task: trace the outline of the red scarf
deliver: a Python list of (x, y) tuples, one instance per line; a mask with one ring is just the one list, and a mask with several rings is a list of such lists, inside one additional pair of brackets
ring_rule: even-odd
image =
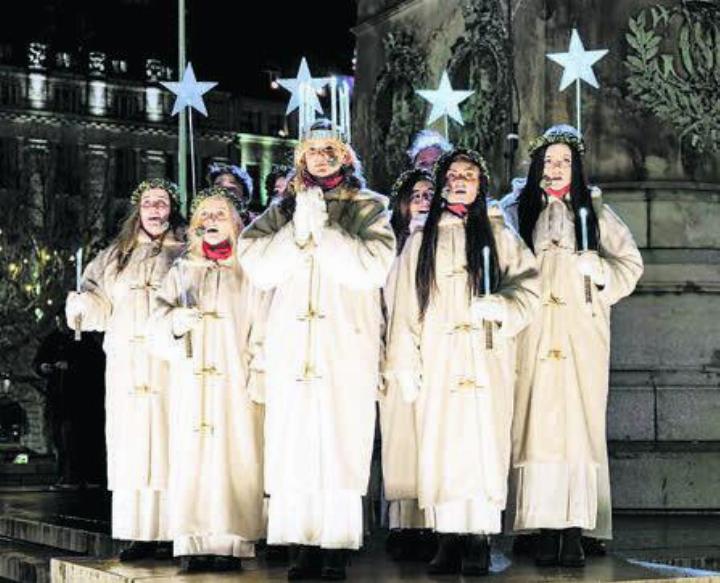
[(217, 261), (227, 260), (231, 256), (233, 249), (229, 240), (226, 240), (214, 246), (204, 241), (202, 243), (202, 250), (205, 257), (210, 260)]
[(340, 185), (344, 178), (343, 174), (340, 172), (334, 175), (327, 177), (315, 177), (305, 171), (302, 176), (305, 186), (309, 187), (318, 186), (325, 192), (333, 189)]
[(445, 208), (448, 211), (459, 218), (463, 219), (467, 216), (468, 212), (468, 206), (464, 203), (446, 203)]
[(545, 192), (549, 195), (559, 199), (563, 199), (565, 195), (569, 193), (571, 188), (571, 184), (569, 184), (564, 187), (558, 190), (550, 188), (545, 188)]

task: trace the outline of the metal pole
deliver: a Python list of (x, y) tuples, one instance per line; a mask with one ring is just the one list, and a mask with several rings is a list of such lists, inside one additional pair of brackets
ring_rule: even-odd
[[(187, 218), (188, 210), (187, 183), (187, 140), (186, 107), (179, 112), (178, 119), (178, 182), (180, 193), (180, 204), (182, 214)], [(178, 0), (178, 77), (180, 79), (186, 67), (186, 35), (185, 0)]]
[(581, 91), (581, 81), (579, 77), (576, 81), (576, 106), (577, 126), (578, 134), (582, 137), (582, 114)]

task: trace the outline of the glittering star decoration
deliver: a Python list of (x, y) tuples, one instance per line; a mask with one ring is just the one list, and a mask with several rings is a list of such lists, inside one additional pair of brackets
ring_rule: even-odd
[(564, 53), (551, 53), (547, 54), (548, 58), (562, 66), (564, 70), (560, 86), (560, 91), (563, 91), (576, 80), (581, 79), (597, 89), (599, 85), (593, 70), (592, 66), (609, 52), (605, 49), (599, 50), (586, 51), (577, 30), (573, 28), (568, 52)]
[(160, 82), (163, 86), (176, 95), (176, 100), (172, 112), (173, 117), (187, 106), (192, 107), (205, 116), (208, 115), (202, 96), (216, 86), (217, 82), (198, 82), (191, 64), (192, 63), (188, 63), (182, 78), (181, 82)]
[(292, 79), (278, 79), (277, 81), (280, 86), (291, 92), (291, 97), (287, 107), (286, 116), (299, 107), (302, 99), (301, 94), (302, 93), (301, 87), (304, 85), (311, 87), (313, 91), (304, 92), (308, 97), (309, 105), (313, 108), (315, 112), (322, 114), (323, 111), (316, 93), (329, 82), (327, 78), (312, 78), (306, 59), (303, 56), (296, 78)]
[(428, 126), (444, 115), (453, 119), (461, 125), (464, 125), (461, 113), (459, 109), (459, 104), (472, 95), (475, 91), (461, 90), (453, 90), (451, 86), (447, 71), (446, 69), (442, 75), (438, 90), (416, 90), (416, 93), (431, 103), (432, 107), (427, 123)]

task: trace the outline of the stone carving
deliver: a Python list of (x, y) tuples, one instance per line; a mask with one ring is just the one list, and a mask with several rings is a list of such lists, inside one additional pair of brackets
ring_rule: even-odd
[(501, 4), (498, 0), (463, 0), (462, 7), (465, 24), (465, 34), (454, 44), (448, 68), (456, 88), (470, 89), (476, 91), (465, 103), (463, 107), (465, 126), (451, 128), (450, 138), (454, 143), (484, 152), (490, 149), (505, 128), (512, 106), (511, 89), (513, 82), (512, 43), (508, 36)]
[(644, 9), (628, 22), (629, 31), (626, 35), (628, 50), (625, 62), (628, 72), (627, 83), (630, 100), (675, 128), (685, 155), (690, 151), (698, 153), (720, 151), (720, 100), (717, 95), (720, 84), (720, 3), (708, 0), (684, 0), (673, 7), (658, 5)]
[(424, 86), (427, 77), (426, 58), (420, 51), (412, 33), (405, 31), (395, 31), (387, 34), (383, 41), (385, 56), (385, 66), (379, 77), (373, 94), (371, 111), (373, 117), (371, 133), (370, 163), (368, 167), (368, 174), (373, 184), (390, 183), (399, 172), (407, 166), (406, 152), (413, 135), (423, 127), (424, 102), (415, 95), (415, 89)]

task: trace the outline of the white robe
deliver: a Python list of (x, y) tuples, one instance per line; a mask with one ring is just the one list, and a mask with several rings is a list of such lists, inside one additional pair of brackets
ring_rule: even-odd
[[(405, 401), (399, 391), (390, 391), (384, 390), (379, 397), (379, 410), (381, 434), (381, 451), (383, 482), (385, 497), (389, 502), (388, 509), (388, 525), (390, 529), (420, 529), (430, 527), (432, 523), (431, 512), (420, 509), (416, 498), (417, 452), (414, 405)], [(395, 279), (398, 272), (399, 256), (395, 261), (383, 293), (387, 323), (391, 320), (395, 296)], [(387, 324), (384, 331), (385, 345), (387, 345)], [(381, 368), (385, 370), (384, 359)]]
[[(518, 338), (518, 377), (513, 435), (513, 488), (516, 492), (514, 526), (516, 531), (544, 528), (558, 529), (580, 527), (593, 537), (611, 539), (611, 503), (606, 438), (606, 413), (609, 376), (611, 306), (632, 292), (643, 271), (642, 258), (629, 230), (607, 205), (601, 205), (599, 189), (594, 189), (594, 205), (598, 214), (600, 233), (600, 255), (606, 280), (602, 288), (592, 286), (592, 304), (586, 304), (583, 277), (578, 271), (574, 219), (569, 203), (553, 197), (539, 215), (533, 237), (542, 283), (542, 308)], [(510, 194), (501, 201), (510, 220), (517, 221), (517, 194)]]
[(182, 244), (170, 233), (160, 242), (151, 240), (142, 231), (138, 236), (138, 243), (122, 273), (117, 272), (117, 244), (112, 245), (100, 253), (87, 267), (84, 273), (82, 289), (88, 299), (89, 310), (83, 316), (82, 329), (105, 332), (104, 349), (106, 353), (106, 434), (108, 461), (108, 489), (113, 491), (112, 533), (115, 538), (134, 540), (166, 540), (164, 493), (167, 482), (168, 457), (167, 364), (149, 354), (146, 328), (156, 292), (172, 263), (182, 250)]
[[(254, 556), (254, 542), (264, 535), (262, 468), (262, 406), (253, 401), (256, 395), (249, 385), (251, 361), (254, 357), (252, 340), (253, 324), (263, 317), (263, 297), (249, 282), (234, 259), (218, 263), (204, 259), (181, 259), (170, 269), (157, 300), (152, 322), (152, 347), (171, 361), (170, 392), (170, 475), (168, 487), (169, 525), (176, 556), (210, 554), (244, 557)], [(203, 314), (202, 323), (191, 332), (193, 357), (188, 359), (185, 349), (185, 337), (175, 338), (172, 329), (173, 310), (182, 304), (181, 281), (189, 307), (198, 307)]]
[[(361, 497), (367, 490), (374, 433), (375, 403), (379, 377), (381, 310), (379, 296), (394, 255), (394, 241), (384, 198), (372, 192), (341, 188), (325, 193), (330, 220), (319, 244), (301, 248), (295, 243), (292, 223), (275, 204), (245, 230), (238, 244), (241, 263), (258, 287), (275, 290), (268, 314), (264, 346), (266, 366), (265, 481), (270, 500), (269, 509), (268, 543), (276, 544), (306, 544), (332, 548), (358, 548), (362, 540), (362, 516)], [(304, 508), (303, 517), (287, 515), (290, 508)]]
[[(449, 213), (444, 213), (439, 224), (436, 260), (437, 288), (428, 305), (424, 320), (420, 322), (415, 279), (422, 233), (414, 234), (404, 249), (398, 268), (389, 333), (387, 363), (388, 391), (400, 391), (397, 379), (407, 374), (422, 379), (418, 394), (404, 394), (405, 400), (414, 400), (417, 453), (416, 496), (422, 509), (432, 509), (433, 528), (441, 532), (466, 532), (485, 534), (500, 532), (500, 514), (506, 504), (515, 372), (515, 336), (529, 321), (538, 304), (538, 279), (534, 256), (514, 232), (506, 227), (499, 210), (489, 209), (502, 277), (497, 294), (504, 298), (508, 314), (502, 326), (495, 325), (493, 350), (486, 350), (484, 328), (472, 321), (467, 283), (464, 221)], [(410, 484), (414, 476), (398, 471), (394, 474)]]

